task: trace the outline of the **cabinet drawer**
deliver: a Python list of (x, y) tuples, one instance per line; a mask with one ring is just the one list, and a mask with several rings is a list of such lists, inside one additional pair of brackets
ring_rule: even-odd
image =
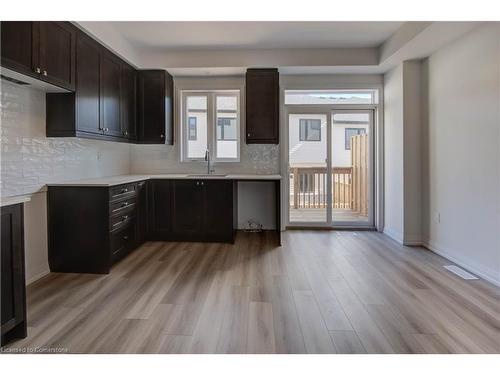
[(115, 216), (110, 218), (110, 232), (113, 232), (119, 229), (128, 225), (134, 217), (134, 212), (130, 212), (122, 215)]
[(133, 198), (123, 199), (125, 200), (115, 201), (110, 203), (110, 208), (109, 212), (110, 216), (123, 215), (124, 215), (132, 211), (135, 211), (136, 205), (136, 199), (134, 196)]
[(127, 198), (130, 197), (135, 196), (136, 192), (136, 184), (126, 184), (128, 185), (123, 185), (117, 186), (110, 188), (110, 201), (112, 201), (123, 198)]
[(111, 258), (111, 262), (113, 263), (120, 259), (133, 249), (135, 241), (135, 227), (132, 221), (130, 221), (119, 230), (111, 234), (110, 241)]

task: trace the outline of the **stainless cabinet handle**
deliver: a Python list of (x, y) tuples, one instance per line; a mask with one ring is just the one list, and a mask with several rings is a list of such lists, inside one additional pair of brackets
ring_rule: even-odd
[(43, 72), (44, 77), (45, 76), (47, 76), (47, 72), (45, 69)]
[(202, 187), (204, 184), (204, 182), (201, 182)]
[(41, 69), (40, 68), (36, 68), (35, 71), (38, 75), (39, 74), (41, 73)]
[(249, 133), (247, 133), (247, 137), (250, 137), (252, 135)]
[(128, 219), (128, 215), (126, 215), (122, 217), (122, 221), (124, 221)]
[(123, 239), (126, 240), (130, 237), (127, 236), (124, 236)]
[(119, 192), (122, 194), (126, 193), (127, 191), (128, 193), (128, 189), (123, 189)]
[(126, 132), (125, 130), (123, 133), (124, 136), (127, 136), (128, 134), (127, 130)]
[(163, 139), (164, 138), (164, 134), (161, 134), (160, 137), (161, 138)]
[(128, 206), (128, 202), (126, 202), (122, 204), (121, 207), (127, 207)]

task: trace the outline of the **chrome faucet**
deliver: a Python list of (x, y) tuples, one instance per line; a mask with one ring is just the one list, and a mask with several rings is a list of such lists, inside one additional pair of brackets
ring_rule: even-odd
[(210, 152), (208, 148), (205, 153), (205, 161), (207, 161), (207, 174), (211, 175), (214, 171), (213, 166), (211, 169), (210, 160)]

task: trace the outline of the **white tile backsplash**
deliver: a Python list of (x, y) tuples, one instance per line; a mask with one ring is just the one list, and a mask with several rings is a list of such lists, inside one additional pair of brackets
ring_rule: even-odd
[[(131, 163), (130, 167), (133, 174), (150, 173), (154, 174), (165, 173), (205, 173), (207, 166), (206, 162), (180, 162), (180, 149), (177, 144), (173, 146), (161, 145), (131, 145)], [(241, 148), (240, 162), (236, 163), (232, 162), (219, 162), (214, 165), (216, 173), (241, 174), (278, 174), (280, 170), (279, 145), (247, 145), (242, 141)]]
[(74, 138), (46, 138), (45, 133), (45, 93), (31, 88), (23, 87), (1, 80), (0, 87), (0, 134), (1, 196), (8, 196), (32, 193), (41, 189), (46, 183), (96, 177), (124, 174), (130, 173), (130, 145), (118, 143)]

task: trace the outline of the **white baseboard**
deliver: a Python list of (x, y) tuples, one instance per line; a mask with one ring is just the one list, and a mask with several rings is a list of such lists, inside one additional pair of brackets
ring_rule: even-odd
[(421, 235), (409, 234), (405, 234), (404, 237), (403, 244), (407, 246), (421, 246), (423, 245), (423, 241)]
[(390, 228), (385, 227), (383, 231), (384, 235), (385, 234), (400, 244), (403, 244), (403, 238), (402, 234)]
[(423, 240), (422, 245), (431, 251), (445, 258), (467, 270), (479, 277), (499, 287), (500, 287), (500, 275), (495, 275), (495, 272), (478, 268), (474, 266), (471, 266), (469, 261), (465, 259), (460, 259), (450, 254), (444, 247), (440, 246), (434, 242), (429, 240)]
[(33, 276), (28, 280), (26, 281), (26, 285), (29, 285), (40, 279), (45, 276), (49, 274), (50, 272), (50, 270), (46, 269), (38, 273)]

